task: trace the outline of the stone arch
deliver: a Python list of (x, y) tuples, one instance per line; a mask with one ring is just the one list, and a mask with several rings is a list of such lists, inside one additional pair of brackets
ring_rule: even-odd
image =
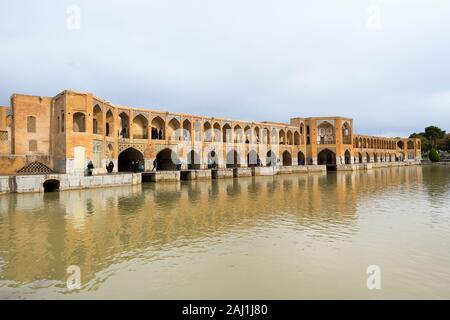
[(279, 142), (280, 145), (284, 145), (286, 144), (285, 137), (285, 132), (282, 128), (281, 130), (280, 128), (278, 136)]
[(278, 139), (279, 137), (276, 129), (274, 127), (271, 132), (271, 144), (278, 144), (279, 139)]
[(43, 184), (43, 189), (45, 193), (50, 192), (58, 192), (60, 188), (60, 181), (56, 179), (48, 179), (50, 180), (46, 180)]
[(300, 146), (301, 142), (300, 135), (298, 131), (295, 131), (294, 134), (294, 144), (298, 146), (299, 144)]
[(151, 124), (152, 129), (151, 134), (152, 139), (157, 140), (165, 140), (165, 121), (159, 116), (157, 116), (153, 118)]
[(240, 157), (238, 152), (234, 149), (233, 149), (229, 151), (226, 156), (226, 164), (227, 168), (235, 168), (240, 167)]
[(318, 164), (321, 165), (336, 165), (336, 154), (332, 151), (328, 149), (325, 149), (318, 153)]
[(260, 133), (260, 129), (259, 127), (255, 127), (254, 131), (255, 137), (253, 142), (257, 143), (258, 145), (261, 141)]
[(124, 112), (121, 112), (118, 117), (119, 123), (119, 133), (120, 137), (125, 138), (129, 138), (130, 136), (130, 131), (129, 133), (130, 127), (130, 122), (128, 114)]
[(97, 104), (96, 104), (93, 109), (93, 133), (96, 134), (103, 134), (103, 113), (101, 107)]
[(133, 139), (148, 139), (148, 121), (146, 117), (141, 114), (139, 114), (133, 118)]
[(106, 129), (105, 135), (111, 137), (113, 136), (114, 128), (114, 118), (113, 114), (111, 110), (108, 110), (106, 114), (106, 118), (105, 131)]
[(285, 166), (292, 166), (292, 157), (289, 151), (285, 150), (282, 154), (282, 165)]
[(80, 112), (75, 112), (73, 115), (73, 132), (86, 132), (86, 117), (84, 113)]
[(157, 170), (162, 171), (175, 171), (180, 169), (181, 165), (181, 163), (177, 155), (173, 150), (169, 148), (166, 148), (158, 152), (156, 159), (157, 161)]
[(374, 153), (374, 162), (377, 163), (378, 161), (378, 154), (376, 153)]
[(34, 116), (28, 116), (27, 119), (27, 132), (30, 133), (36, 133), (36, 117)]
[(400, 140), (400, 141), (397, 142), (397, 148), (402, 149), (404, 148), (404, 142)]
[(346, 150), (344, 154), (344, 160), (346, 165), (352, 164), (351, 163), (351, 155), (349, 150)]
[(183, 140), (186, 141), (190, 141), (191, 139), (192, 129), (191, 122), (187, 119), (186, 118), (183, 122)]
[(222, 128), (222, 139), (224, 143), (227, 143), (232, 142), (232, 131), (231, 127), (227, 122)]
[(318, 144), (334, 144), (335, 142), (335, 128), (333, 124), (327, 121), (323, 121), (318, 127), (317, 132), (317, 138)]
[(359, 151), (358, 156), (358, 161), (359, 163), (363, 163), (363, 157), (361, 153)]
[(221, 127), (219, 123), (217, 122), (215, 122), (213, 126), (214, 140), (214, 142), (218, 143), (221, 142), (222, 138), (221, 137)]
[(247, 155), (247, 166), (250, 167), (255, 167), (259, 165), (260, 161), (260, 159), (258, 153), (253, 149), (249, 151)]
[(293, 145), (294, 143), (293, 138), (293, 134), (291, 130), (288, 130), (287, 133), (287, 144), (289, 145)]
[(121, 172), (127, 172), (133, 171), (132, 164), (133, 160), (135, 162), (140, 161), (144, 159), (144, 155), (141, 152), (134, 148), (131, 147), (124, 150), (119, 154), (118, 161), (118, 171)]
[(276, 154), (271, 150), (269, 150), (266, 155), (266, 165), (267, 167), (274, 166), (276, 165), (277, 159)]
[(188, 169), (191, 170), (199, 170), (201, 166), (200, 157), (198, 153), (194, 150), (191, 150), (188, 154), (187, 159)]
[(366, 153), (366, 163), (370, 163), (371, 162), (371, 158), (369, 154), (370, 153)]
[(203, 128), (203, 141), (206, 142), (211, 142), (212, 140), (212, 127), (210, 123), (208, 121), (204, 123)]
[(207, 155), (208, 167), (215, 168), (216, 168), (219, 162), (219, 158), (216, 151), (215, 150), (211, 150)]
[(299, 151), (297, 155), (298, 166), (299, 165), (306, 165), (306, 159), (304, 153), (301, 151)]
[(414, 150), (414, 142), (412, 140), (408, 140), (407, 145), (407, 149), (412, 150)]
[(345, 122), (342, 127), (342, 133), (343, 143), (346, 144), (351, 144), (351, 128), (348, 122)]
[(237, 124), (234, 128), (233, 132), (234, 134), (234, 142), (237, 143), (242, 143), (243, 141), (243, 137), (242, 128), (238, 125)]
[(252, 143), (252, 131), (250, 127), (250, 126), (246, 125), (248, 126), (245, 126), (244, 131), (244, 135), (245, 139), (244, 140), (246, 144)]
[(178, 119), (174, 118), (172, 118), (169, 122), (167, 127), (168, 130), (167, 135), (170, 140), (179, 141), (183, 140), (182, 139), (181, 129), (181, 125)]

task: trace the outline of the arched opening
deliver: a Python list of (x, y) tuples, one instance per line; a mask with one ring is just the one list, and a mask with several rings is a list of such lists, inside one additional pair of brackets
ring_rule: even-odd
[(375, 152), (374, 157), (374, 162), (377, 163), (378, 161), (378, 156)]
[(283, 152), (282, 157), (282, 162), (283, 166), (292, 166), (292, 158), (290, 153), (287, 150)]
[(269, 130), (267, 128), (263, 128), (262, 133), (262, 143), (265, 144), (270, 144), (270, 137)]
[(234, 128), (234, 142), (237, 143), (242, 143), (243, 141), (243, 137), (242, 128), (238, 125), (237, 124)]
[(59, 180), (53, 179), (49, 179), (51, 180), (46, 180), (43, 184), (43, 188), (45, 193), (50, 192), (58, 192), (60, 187), (60, 183)]
[(247, 125), (244, 129), (245, 143), (248, 144), (252, 142), (252, 134), (251, 130), (252, 131), (250, 127), (248, 126)]
[(106, 136), (107, 136), (111, 137), (114, 129), (114, 119), (113, 114), (111, 110), (108, 110), (106, 114)]
[(73, 114), (73, 132), (86, 132), (85, 119), (86, 118), (84, 113), (78, 112), (77, 112)]
[(226, 158), (227, 163), (226, 164), (227, 168), (238, 168), (240, 165), (240, 160), (239, 155), (237, 151), (233, 149), (228, 152)]
[(187, 119), (183, 121), (183, 140), (186, 141), (190, 141), (191, 139), (191, 122)]
[(351, 144), (351, 130), (350, 125), (346, 122), (345, 122), (342, 128), (343, 143), (346, 144)]
[(138, 164), (143, 161), (144, 157), (142, 153), (136, 149), (132, 148), (128, 148), (120, 153), (118, 159), (118, 171), (121, 172), (126, 172), (137, 171)]
[(351, 155), (349, 151), (350, 150), (346, 150), (344, 155), (345, 163), (346, 165), (351, 164)]
[(154, 118), (151, 123), (152, 128), (151, 131), (151, 138), (154, 140), (164, 140), (165, 138), (165, 123), (163, 119), (160, 117), (158, 116)]
[(271, 144), (278, 144), (278, 134), (275, 128), (273, 129), (272, 129), (270, 141)]
[(119, 115), (119, 136), (122, 138), (129, 138), (130, 136), (129, 128), (130, 128), (129, 120), (129, 116), (124, 112), (121, 112)]
[(287, 133), (287, 143), (288, 145), (292, 145), (294, 144), (292, 131), (290, 130), (288, 130)]
[(141, 114), (138, 114), (133, 120), (133, 138), (136, 139), (148, 139), (148, 121), (146, 117)]
[(318, 164), (320, 165), (335, 166), (336, 164), (336, 157), (335, 153), (328, 149), (323, 149), (318, 155)]
[(274, 152), (270, 150), (269, 150), (266, 155), (266, 166), (268, 167), (277, 165), (276, 164), (277, 158)]
[(284, 130), (281, 129), (279, 132), (278, 139), (279, 137), (279, 144), (281, 145), (285, 145), (286, 143), (285, 138), (285, 134)]
[(165, 148), (157, 154), (157, 170), (164, 171), (173, 171), (180, 170), (181, 168), (181, 164), (175, 152), (168, 148)]
[(369, 153), (366, 153), (366, 162), (369, 163), (371, 162), (371, 159)]
[(224, 143), (231, 142), (232, 140), (232, 133), (231, 126), (229, 124), (225, 124), (222, 129), (222, 138)]
[(205, 122), (203, 128), (204, 138), (204, 142), (211, 142), (212, 140), (212, 128), (210, 123), (209, 122)]
[(404, 144), (403, 141), (399, 141), (397, 142), (397, 146), (399, 149), (403, 149), (404, 148)]
[(103, 114), (101, 109), (99, 105), (98, 104), (94, 106), (93, 113), (93, 133), (96, 134), (103, 134)]
[(217, 143), (221, 141), (221, 129), (220, 124), (216, 122), (213, 126), (214, 142), (216, 142)]
[(247, 155), (247, 166), (250, 167), (254, 167), (259, 166), (260, 162), (260, 160), (259, 156), (255, 150), (250, 150), (248, 154)]
[(299, 151), (297, 155), (298, 162), (299, 163), (297, 164), (302, 166), (306, 164), (306, 161), (305, 156), (302, 151)]
[(361, 153), (358, 153), (358, 157), (359, 163), (363, 163), (363, 157)]
[(318, 144), (335, 144), (335, 130), (333, 124), (327, 121), (323, 121), (318, 127), (317, 134), (317, 140)]
[(296, 131), (295, 130), (294, 137), (294, 144), (298, 146), (299, 144), (300, 146), (300, 134)]
[(407, 144), (407, 148), (410, 150), (413, 150), (414, 148), (414, 142), (411, 140), (409, 140)]
[(213, 150), (208, 153), (208, 167), (211, 168), (217, 168), (217, 166), (219, 162), (217, 154), (217, 153)]
[(168, 124), (168, 136), (170, 140), (179, 141), (183, 140), (182, 139), (181, 130), (180, 131), (181, 126), (180, 122), (175, 118), (174, 118), (170, 120)]
[(187, 164), (188, 162), (188, 169), (191, 170), (199, 170), (200, 168), (200, 157), (197, 152), (194, 151), (196, 150), (191, 150), (189, 154), (188, 155)]
[(259, 144), (261, 142), (260, 135), (260, 131), (259, 127), (255, 127), (254, 131), (255, 137), (254, 139), (254, 143)]

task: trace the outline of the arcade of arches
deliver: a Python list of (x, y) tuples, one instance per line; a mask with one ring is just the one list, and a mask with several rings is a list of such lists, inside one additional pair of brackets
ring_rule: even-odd
[[(119, 106), (110, 103), (91, 94), (66, 90), (54, 97), (15, 95), (10, 99), (15, 108), (0, 108), (1, 117), (6, 119), (7, 114), (16, 121), (1, 121), (2, 139), (0, 143), (0, 155), (9, 155), (0, 159), (19, 159), (8, 165), (0, 165), (6, 173), (14, 173), (22, 169), (34, 155), (42, 157), (44, 165), (55, 172), (69, 173), (91, 160), (96, 173), (105, 173), (107, 164), (113, 162), (115, 171), (134, 171), (133, 163), (139, 163), (139, 170), (177, 170), (266, 166), (280, 167), (285, 166), (322, 165), (335, 166), (365, 163), (376, 163), (417, 161), (421, 159), (421, 145), (419, 139), (398, 138), (387, 138), (355, 134), (353, 119), (342, 117), (294, 117), (284, 123), (245, 121), (223, 118), (217, 118)], [(28, 135), (15, 135), (16, 132), (28, 132)]]

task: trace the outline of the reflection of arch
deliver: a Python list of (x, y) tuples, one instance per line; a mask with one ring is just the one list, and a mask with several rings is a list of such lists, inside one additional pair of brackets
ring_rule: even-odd
[(226, 164), (227, 168), (235, 168), (240, 167), (240, 160), (239, 155), (237, 151), (233, 149), (228, 152), (226, 158), (227, 163)]
[(345, 163), (346, 164), (351, 164), (351, 155), (349, 151), (350, 150), (346, 150), (344, 155)]
[(275, 154), (272, 150), (269, 150), (266, 155), (266, 165), (267, 167), (271, 166), (275, 166), (276, 164), (277, 158)]
[(282, 162), (283, 166), (291, 166), (292, 164), (292, 158), (290, 152), (286, 150), (286, 151), (283, 152), (282, 157)]
[(194, 151), (196, 150), (191, 150), (189, 154), (188, 155), (187, 164), (188, 162), (188, 169), (191, 170), (199, 170), (200, 168), (200, 158), (197, 152)]
[(73, 132), (86, 132), (85, 121), (85, 114), (81, 112), (77, 112), (73, 114)]
[(298, 163), (298, 165), (305, 165), (306, 163), (305, 155), (304, 155), (302, 151), (299, 151), (297, 155)]
[(247, 166), (250, 167), (255, 167), (259, 165), (260, 161), (259, 156), (255, 150), (250, 150), (247, 156)]
[(60, 181), (55, 179), (49, 179), (51, 180), (46, 180), (43, 184), (44, 192), (58, 192), (60, 187)]
[(133, 120), (133, 138), (136, 139), (148, 139), (148, 121), (146, 117), (145, 118), (142, 114), (138, 114)]
[(157, 154), (157, 170), (166, 171), (174, 171), (179, 169), (180, 167), (180, 162), (177, 155), (171, 149), (167, 148), (165, 148)]
[(96, 134), (103, 134), (103, 116), (102, 111), (99, 105), (98, 104), (94, 106), (93, 113), (93, 133)]
[(335, 165), (336, 163), (336, 157), (335, 153), (328, 149), (323, 149), (318, 155), (318, 164), (321, 165)]
[(121, 112), (119, 115), (119, 135), (123, 138), (129, 138), (129, 126), (130, 128), (129, 121), (129, 117), (125, 112)]
[(143, 154), (139, 151), (138, 150), (131, 147), (119, 153), (118, 162), (118, 171), (120, 172), (129, 171), (133, 171), (132, 165), (132, 161), (136, 161), (143, 160), (144, 158)]
[(111, 110), (108, 110), (106, 114), (106, 136), (112, 136), (112, 132), (114, 131), (114, 119), (113, 114)]

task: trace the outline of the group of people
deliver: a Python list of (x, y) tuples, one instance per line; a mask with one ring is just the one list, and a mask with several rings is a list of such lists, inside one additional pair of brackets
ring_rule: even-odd
[(131, 171), (135, 173), (138, 172), (143, 172), (145, 171), (145, 167), (144, 163), (145, 163), (143, 159), (139, 159), (141, 160), (132, 160), (130, 165), (131, 167)]
[(151, 133), (151, 138), (154, 139), (162, 140), (163, 138), (163, 131), (161, 129), (159, 130), (155, 128), (152, 128)]

